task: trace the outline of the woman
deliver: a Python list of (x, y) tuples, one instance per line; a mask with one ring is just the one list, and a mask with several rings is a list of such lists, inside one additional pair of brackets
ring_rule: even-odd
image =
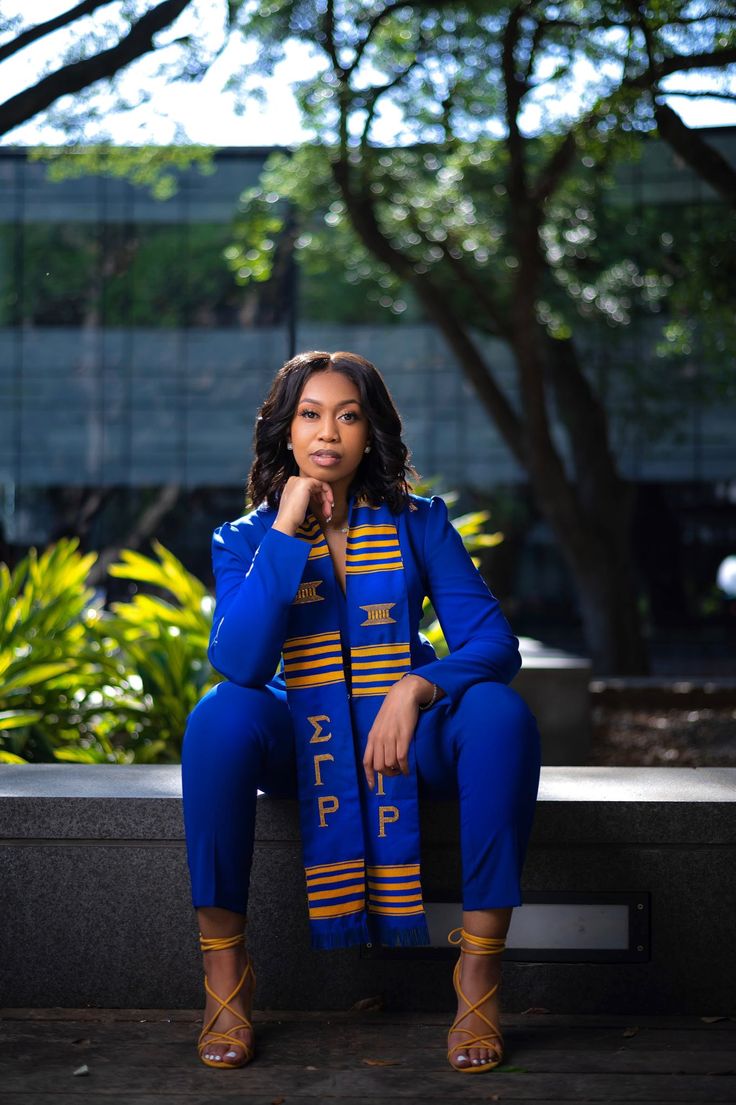
[[(258, 416), (247, 492), (256, 509), (212, 535), (217, 598), (208, 659), (227, 679), (205, 694), (189, 716), (182, 749), (182, 785), (188, 859), (204, 961), (207, 1002), (197, 1050), (207, 1066), (237, 1068), (254, 1057), (254, 1039), (249, 1017), (255, 978), (244, 938), (257, 792), (298, 798), (312, 944), (327, 949), (372, 941), (395, 946), (429, 943), (421, 891), (417, 795), (460, 798), (464, 923), (448, 937), (461, 949), (453, 977), (459, 1008), (448, 1038), (448, 1060), (460, 1072), (488, 1071), (503, 1061), (498, 996), (500, 957), (514, 904), (521, 904), (520, 878), (536, 803), (540, 762), (539, 736), (534, 716), (508, 684), (520, 668), (518, 641), (468, 554), (441, 498), (413, 495), (406, 481), (409, 453), (401, 438), (401, 421), (377, 368), (357, 354), (314, 352), (300, 354), (280, 368)], [(451, 651), (440, 660), (418, 629), (425, 594), (430, 597)]]

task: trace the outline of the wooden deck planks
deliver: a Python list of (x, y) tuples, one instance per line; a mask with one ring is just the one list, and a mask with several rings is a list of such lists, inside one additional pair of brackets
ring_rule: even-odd
[[(290, 1105), (398, 1103), (495, 1101), (524, 1103), (615, 1102), (707, 1103), (736, 1102), (736, 1017), (709, 1024), (697, 1017), (628, 1017), (559, 1015), (506, 1015), (503, 1020), (507, 1049), (507, 1063), (493, 1072), (471, 1075), (457, 1074), (448, 1067), (444, 1048), (447, 1020), (436, 1015), (376, 1013), (255, 1013), (258, 1057), (247, 1067), (234, 1071), (214, 1071), (200, 1063), (195, 1047), (202, 1012), (183, 1010), (5, 1010), (0, 1010), (0, 1105), (162, 1105), (173, 1102), (201, 1105), (238, 1099), (246, 1105)], [(85, 1064), (90, 1073), (74, 1076), (74, 1071)]]

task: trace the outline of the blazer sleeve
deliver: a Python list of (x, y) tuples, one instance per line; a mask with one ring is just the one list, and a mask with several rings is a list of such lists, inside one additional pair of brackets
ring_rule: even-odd
[(473, 563), (460, 535), (450, 521), (446, 504), (439, 496), (431, 496), (425, 533), (424, 556), (427, 591), (451, 653), (414, 669), (413, 673), (439, 685), (454, 705), (469, 686), (481, 681), (510, 683), (521, 667), (518, 638), (514, 636), (496, 598), (491, 592)]
[(212, 539), (212, 562), (216, 590), (212, 629), (208, 649), (208, 658), (213, 668), (234, 683), (251, 687), (262, 687), (273, 678), (278, 665), (287, 629), (289, 609), (298, 589), (310, 549), (309, 542), (270, 528), (264, 534), (257, 523), (248, 521), (237, 525), (227, 523), (215, 528)]

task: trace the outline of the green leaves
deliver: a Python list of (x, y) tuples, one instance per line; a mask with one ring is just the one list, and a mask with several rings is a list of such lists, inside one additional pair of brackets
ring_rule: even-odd
[[(326, 298), (334, 321), (356, 321), (351, 295), (330, 294), (340, 280), (363, 293), (363, 320), (373, 319), (364, 299), (383, 308), (385, 321), (413, 316), (422, 281), (429, 281), (451, 306), (464, 327), (508, 339), (514, 296), (523, 269), (536, 266), (526, 282), (540, 281), (535, 319), (550, 338), (588, 342), (592, 325), (608, 340), (611, 329), (628, 327), (636, 315), (653, 320), (670, 307), (686, 321), (671, 320), (659, 353), (685, 352), (690, 344), (687, 315), (705, 318), (703, 341), (722, 354), (732, 341), (731, 313), (720, 306), (726, 255), (703, 296), (687, 278), (685, 304), (654, 241), (645, 259), (636, 239), (621, 231), (629, 213), (620, 206), (611, 219), (606, 205), (638, 204), (616, 171), (637, 159), (647, 134), (656, 134), (653, 102), (664, 94), (659, 76), (692, 69), (688, 57), (696, 54), (715, 80), (727, 81), (727, 64), (717, 56), (736, 35), (733, 18), (717, 11), (699, 18), (683, 0), (661, 0), (644, 8), (579, 0), (526, 6), (482, 0), (449, 6), (335, 3), (328, 10), (313, 0), (278, 0), (244, 14), (244, 30), (264, 45), (263, 72), (271, 72), (271, 49), (289, 40), (308, 44), (319, 56), (311, 75), (292, 84), (305, 122), (317, 143), (270, 159), (260, 187), (245, 196), (230, 259), (240, 281), (261, 281), (272, 276), (276, 241), (286, 224), (282, 200), (293, 213), (297, 257), (305, 275), (305, 310), (317, 320)], [(520, 247), (524, 223), (539, 221), (539, 254), (530, 260)], [(382, 115), (392, 121), (392, 135), (378, 129)], [(346, 189), (353, 193), (349, 212), (344, 201)], [(333, 173), (339, 165), (342, 192)], [(697, 262), (683, 273), (699, 272)]]
[(51, 730), (47, 717), (61, 728), (74, 724), (78, 714), (78, 704), (73, 698), (74, 689), (84, 693), (95, 661), (85, 633), (84, 612), (94, 593), (85, 583), (87, 573), (97, 557), (94, 553), (83, 556), (76, 552), (78, 540), (65, 538), (39, 555), (33, 547), (11, 574), (6, 564), (0, 564), (0, 733), (9, 734), (2, 739), (2, 751), (18, 757), (28, 745), (48, 749)]
[(45, 162), (48, 166), (48, 179), (55, 181), (78, 179), (87, 175), (103, 176), (125, 180), (148, 189), (157, 200), (170, 199), (178, 190), (178, 173), (196, 167), (201, 175), (210, 175), (215, 172), (214, 157), (215, 147), (198, 145), (174, 146), (116, 146), (105, 142), (72, 147), (42, 145), (29, 149), (28, 160)]
[[(23, 710), (6, 710), (0, 712), (0, 730), (7, 729), (19, 728), (41, 719), (42, 715), (39, 711)], [(19, 757), (17, 762), (22, 762)]]
[(158, 593), (135, 593), (130, 601), (114, 603), (111, 611), (104, 611), (84, 582), (97, 554), (78, 554), (78, 539), (63, 539), (39, 556), (33, 547), (12, 573), (0, 563), (0, 762), (177, 762), (187, 715), (206, 688), (216, 680), (206, 656), (214, 602), (204, 587), (160, 542), (153, 542), (157, 560), (126, 549), (109, 573), (155, 589)]
[[(491, 513), (487, 509), (468, 513), (451, 519), (453, 525), (460, 535), (467, 550), (470, 554), (476, 568), (480, 568), (481, 560), (471, 554), (480, 549), (495, 547), (503, 541), (504, 537), (502, 532), (485, 533), (483, 528)], [(439, 657), (447, 655), (449, 651), (439, 621), (436, 617), (429, 598), (425, 598), (423, 605), (423, 618), (429, 619), (421, 631), (431, 643)], [(415, 486), (416, 493), (423, 495), (440, 494), (449, 508), (458, 498), (457, 492), (444, 493), (433, 491), (429, 482), (424, 482)]]

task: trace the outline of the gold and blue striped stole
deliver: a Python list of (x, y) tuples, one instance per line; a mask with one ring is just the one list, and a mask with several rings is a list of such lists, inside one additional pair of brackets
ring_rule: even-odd
[[(420, 882), (420, 845), (415, 750), (413, 741), (409, 753), (410, 775), (386, 778), (378, 774), (374, 791), (367, 787), (362, 761), (370, 730), (387, 693), (411, 669), (410, 636), (407, 588), (395, 517), (386, 503), (376, 506), (351, 495), (345, 560), (347, 641), (341, 632), (339, 585), (326, 539), (314, 515), (310, 511), (296, 534), (311, 545), (300, 586), (290, 608), (283, 650), (284, 675), (296, 744), (301, 834), (312, 944), (325, 949), (374, 942), (391, 946), (429, 943)], [(350, 678), (347, 682), (342, 649), (349, 649)]]

